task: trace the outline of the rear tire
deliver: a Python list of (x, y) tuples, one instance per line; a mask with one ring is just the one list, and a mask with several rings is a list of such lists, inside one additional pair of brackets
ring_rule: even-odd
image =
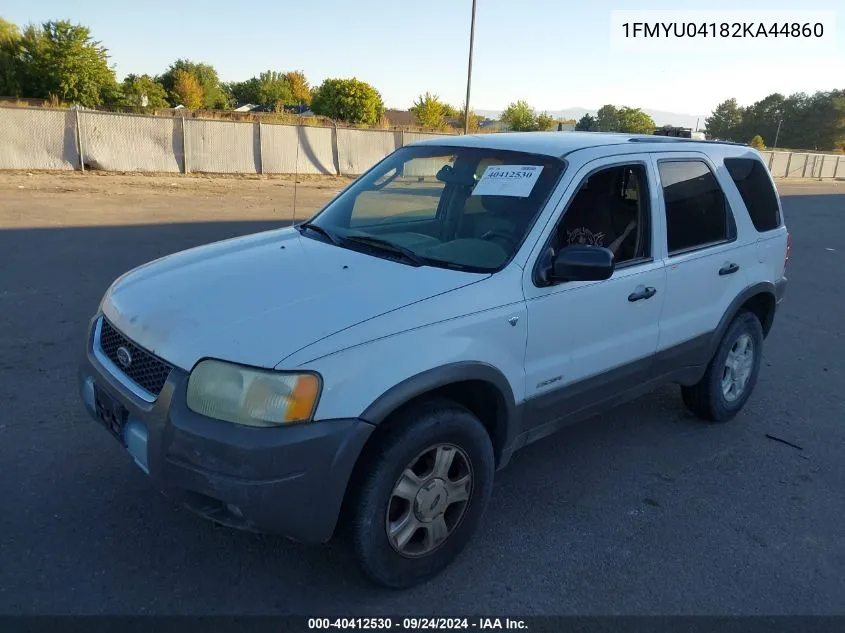
[(756, 385), (761, 365), (763, 342), (763, 331), (759, 320), (752, 312), (742, 311), (736, 316), (723, 337), (701, 380), (695, 385), (681, 387), (682, 398), (686, 408), (699, 418), (714, 422), (725, 422), (731, 420), (744, 406)]
[(493, 449), (489, 434), (477, 418), (467, 410), (450, 401), (436, 400), (416, 405), (389, 421), (387, 432), (368, 455), (369, 462), (362, 463), (357, 487), (352, 491), (348, 527), (354, 556), (365, 576), (374, 583), (388, 588), (405, 588), (421, 583), (435, 576), (448, 567), (464, 548), (478, 527), (490, 496), (495, 468)]

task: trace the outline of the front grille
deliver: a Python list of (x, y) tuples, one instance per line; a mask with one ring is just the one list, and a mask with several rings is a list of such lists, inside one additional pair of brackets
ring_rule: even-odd
[[(104, 354), (130, 379), (146, 391), (154, 396), (158, 396), (161, 391), (172, 368), (170, 365), (135, 344), (123, 335), (104, 318), (101, 323), (100, 346)], [(131, 362), (128, 367), (124, 366), (118, 355), (118, 350), (121, 346), (128, 351), (131, 358)]]

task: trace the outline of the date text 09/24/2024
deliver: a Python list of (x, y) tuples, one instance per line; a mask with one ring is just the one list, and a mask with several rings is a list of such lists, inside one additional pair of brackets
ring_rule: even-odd
[(507, 618), (420, 618), (406, 617), (401, 619), (381, 618), (308, 618), (308, 630), (393, 630), (406, 631), (429, 630), (527, 630), (527, 625), (524, 620)]

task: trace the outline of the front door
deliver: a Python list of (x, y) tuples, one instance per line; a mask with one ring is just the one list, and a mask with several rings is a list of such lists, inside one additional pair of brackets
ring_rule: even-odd
[(616, 269), (611, 278), (601, 281), (550, 283), (537, 278), (534, 260), (529, 261), (524, 280), (528, 319), (528, 336), (526, 354), (526, 429), (549, 424), (608, 399), (646, 379), (658, 344), (658, 325), (665, 294), (665, 275), (663, 255), (654, 245), (661, 245), (662, 223), (654, 213), (659, 201), (653, 164), (647, 155), (628, 155), (589, 162), (576, 176), (562, 202), (557, 222), (549, 232), (548, 245), (555, 250), (572, 243), (588, 243), (611, 248), (615, 253)]

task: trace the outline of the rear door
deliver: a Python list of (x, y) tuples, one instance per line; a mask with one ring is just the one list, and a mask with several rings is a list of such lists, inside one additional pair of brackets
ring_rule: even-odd
[(707, 361), (706, 354), (711, 336), (731, 303), (748, 285), (748, 272), (757, 262), (756, 246), (753, 240), (749, 240), (747, 223), (733, 212), (738, 200), (733, 188), (726, 194), (727, 174), (706, 155), (698, 152), (667, 152), (653, 154), (654, 166), (659, 180), (658, 197), (666, 231), (662, 237), (665, 247), (666, 293), (659, 326), (658, 358), (654, 368), (655, 374), (667, 373), (677, 367), (680, 358), (683, 364), (696, 365)]
[(777, 282), (784, 273), (788, 235), (785, 225), (779, 197), (774, 182), (768, 169), (758, 156), (743, 155), (724, 158), (725, 167), (741, 201), (736, 204), (742, 207), (748, 217), (749, 233), (756, 234), (758, 260), (755, 269), (749, 271), (749, 280)]

